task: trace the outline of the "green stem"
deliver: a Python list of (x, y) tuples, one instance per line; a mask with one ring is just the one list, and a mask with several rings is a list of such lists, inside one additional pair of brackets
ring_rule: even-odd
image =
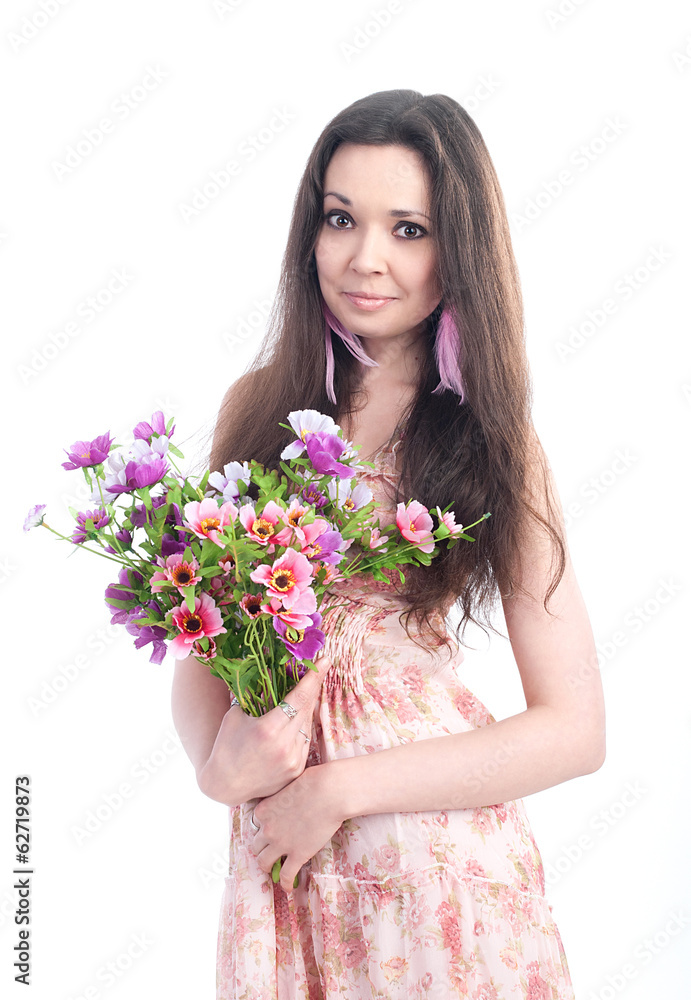
[[(75, 550), (80, 549), (84, 551), (91, 552), (102, 557), (118, 563), (123, 566), (127, 564), (122, 560), (87, 547), (84, 543), (75, 545)], [(51, 527), (43, 520), (42, 526), (46, 528), (60, 538), (71, 542), (71, 538), (62, 534)]]

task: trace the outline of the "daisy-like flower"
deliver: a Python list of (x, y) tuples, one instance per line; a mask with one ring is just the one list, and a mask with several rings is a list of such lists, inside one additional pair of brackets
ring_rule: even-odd
[(169, 648), (171, 653), (178, 659), (183, 659), (189, 656), (195, 643), (203, 637), (212, 637), (228, 630), (222, 625), (221, 612), (216, 606), (212, 598), (203, 591), (200, 596), (195, 598), (195, 609), (191, 612), (185, 603), (173, 609), (172, 614), (173, 621), (180, 632), (171, 642)]
[(250, 471), (248, 462), (233, 461), (224, 466), (223, 473), (213, 472), (209, 477), (207, 482), (209, 487), (222, 494), (225, 501), (236, 501), (241, 494), (237, 483), (242, 482), (248, 487), (250, 483)]
[(292, 459), (301, 455), (305, 449), (305, 439), (308, 434), (320, 432), (336, 435), (339, 429), (332, 418), (313, 409), (292, 411), (288, 416), (288, 421), (299, 439), (293, 442), (284, 448), (280, 457), (284, 460)]
[(208, 538), (221, 548), (223, 544), (219, 538), (218, 532), (235, 521), (238, 515), (238, 508), (231, 502), (227, 502), (219, 506), (216, 500), (212, 498), (208, 498), (201, 501), (194, 501), (186, 504), (184, 508), (185, 521), (182, 526), (192, 531), (201, 539)]
[(287, 625), (296, 628), (305, 628), (311, 625), (311, 615), (317, 611), (316, 594), (311, 588), (307, 588), (289, 609), (284, 608), (279, 598), (271, 597), (267, 603), (261, 605), (261, 610), (266, 613), (279, 618)]
[(291, 609), (298, 599), (301, 593), (309, 588), (312, 578), (312, 568), (307, 558), (293, 549), (289, 549), (271, 565), (263, 564), (249, 574), (251, 580), (266, 587), (268, 598), (274, 597), (281, 601), (285, 608)]
[(169, 556), (164, 560), (160, 558), (159, 563), (163, 568), (153, 573), (150, 583), (152, 592), (160, 592), (166, 584), (172, 584), (182, 593), (184, 588), (194, 585), (200, 582), (202, 578), (198, 573), (200, 567), (198, 561), (193, 557), (189, 560), (185, 560), (182, 553), (176, 553)]
[(239, 602), (239, 606), (248, 617), (252, 619), (258, 618), (262, 613), (262, 598), (261, 594), (256, 594), (245, 593)]
[(110, 517), (105, 509), (101, 508), (100, 509), (91, 511), (80, 512), (76, 515), (77, 525), (69, 539), (75, 544), (81, 544), (85, 542), (88, 536), (99, 530), (110, 522)]
[(396, 523), (403, 537), (417, 546), (424, 552), (431, 552), (434, 548), (435, 542), (432, 532), (433, 522), (428, 510), (425, 506), (417, 501), (413, 500), (406, 505), (399, 502), (397, 509)]
[[(263, 545), (273, 545), (277, 527), (283, 523), (284, 510), (271, 499), (264, 507), (260, 515), (256, 515), (254, 504), (244, 504), (239, 511), (239, 517), (249, 537), (256, 542)], [(273, 552), (273, 547), (268, 550)]]
[(107, 432), (91, 441), (77, 441), (68, 449), (63, 449), (68, 455), (69, 461), (61, 463), (63, 467), (68, 470), (99, 465), (105, 461), (108, 455), (114, 439)]
[(437, 505), (435, 512), (440, 522), (444, 524), (449, 530), (452, 537), (456, 537), (462, 533), (464, 529), (462, 524), (456, 524), (455, 519), (455, 513), (452, 511), (448, 511), (443, 514)]
[(323, 491), (319, 490), (314, 483), (307, 483), (303, 486), (298, 494), (291, 495), (290, 500), (298, 499), (302, 502), (305, 502), (318, 510), (325, 506), (328, 502), (328, 498)]
[(371, 501), (373, 497), (372, 490), (363, 483), (357, 484), (354, 488), (348, 480), (342, 480), (337, 483), (332, 479), (327, 485), (328, 494), (332, 502), (337, 508), (352, 511), (359, 510)]
[(26, 517), (23, 523), (23, 531), (28, 532), (32, 528), (42, 524), (45, 516), (46, 504), (39, 504), (32, 507)]

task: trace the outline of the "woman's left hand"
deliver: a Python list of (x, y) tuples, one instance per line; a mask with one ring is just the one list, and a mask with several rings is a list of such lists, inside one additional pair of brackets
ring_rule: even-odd
[(274, 794), (260, 800), (254, 810), (254, 820), (260, 827), (250, 842), (251, 849), (257, 857), (260, 869), (270, 874), (275, 862), (285, 855), (286, 859), (280, 870), (280, 884), (285, 891), (292, 890), (295, 877), (302, 866), (326, 845), (345, 819), (332, 783), (329, 790), (326, 778), (327, 764), (308, 766), (299, 777)]

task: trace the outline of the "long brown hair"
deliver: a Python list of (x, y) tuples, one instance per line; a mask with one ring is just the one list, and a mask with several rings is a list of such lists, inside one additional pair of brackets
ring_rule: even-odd
[[(490, 619), (498, 597), (524, 591), (517, 574), (531, 522), (546, 528), (557, 556), (557, 566), (543, 601), (545, 609), (565, 570), (565, 547), (562, 523), (551, 494), (548, 463), (531, 422), (532, 389), (525, 347), (522, 298), (503, 197), (491, 158), (475, 123), (455, 99), (439, 94), (425, 96), (409, 89), (378, 92), (353, 103), (329, 121), (313, 148), (298, 188), (276, 296), (259, 352), (226, 396), (219, 415), (209, 466), (216, 471), (229, 461), (254, 459), (278, 469), (279, 453), (294, 436), (279, 426), (291, 410), (313, 408), (334, 418), (355, 412), (362, 367), (334, 334), (336, 406), (326, 394), (324, 322), (314, 249), (323, 221), (323, 177), (333, 153), (343, 143), (405, 146), (421, 155), (429, 182), (432, 238), (436, 241), (438, 278), (443, 295), (439, 306), (427, 319), (427, 361), (407, 413), (406, 435), (398, 450), (402, 463), (397, 502), (414, 497), (429, 508), (451, 504), (458, 521), (468, 525), (489, 510), (492, 516), (473, 529), (474, 543), (461, 541), (448, 551), (443, 543), (429, 567), (405, 566), (406, 632), (411, 613), (418, 627), (444, 641), (433, 620), (457, 600), (463, 613), (455, 635), (461, 643), (468, 620), (497, 632)], [(454, 392), (431, 393), (440, 380), (432, 348), (440, 312), (444, 306), (453, 308), (460, 322), (460, 364), (465, 392), (463, 404)]]

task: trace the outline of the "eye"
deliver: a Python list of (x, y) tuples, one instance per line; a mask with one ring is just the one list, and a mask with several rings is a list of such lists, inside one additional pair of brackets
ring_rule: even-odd
[[(324, 215), (324, 220), (329, 227), (342, 230), (350, 228), (346, 225), (337, 224), (342, 220), (347, 223), (352, 221), (351, 217), (345, 212), (337, 210), (334, 210)], [(415, 240), (419, 239), (427, 234), (427, 230), (420, 225), (408, 222), (399, 222), (394, 231), (401, 229), (417, 231), (418, 235), (409, 236), (411, 235), (399, 236), (398, 238), (409, 242)]]

